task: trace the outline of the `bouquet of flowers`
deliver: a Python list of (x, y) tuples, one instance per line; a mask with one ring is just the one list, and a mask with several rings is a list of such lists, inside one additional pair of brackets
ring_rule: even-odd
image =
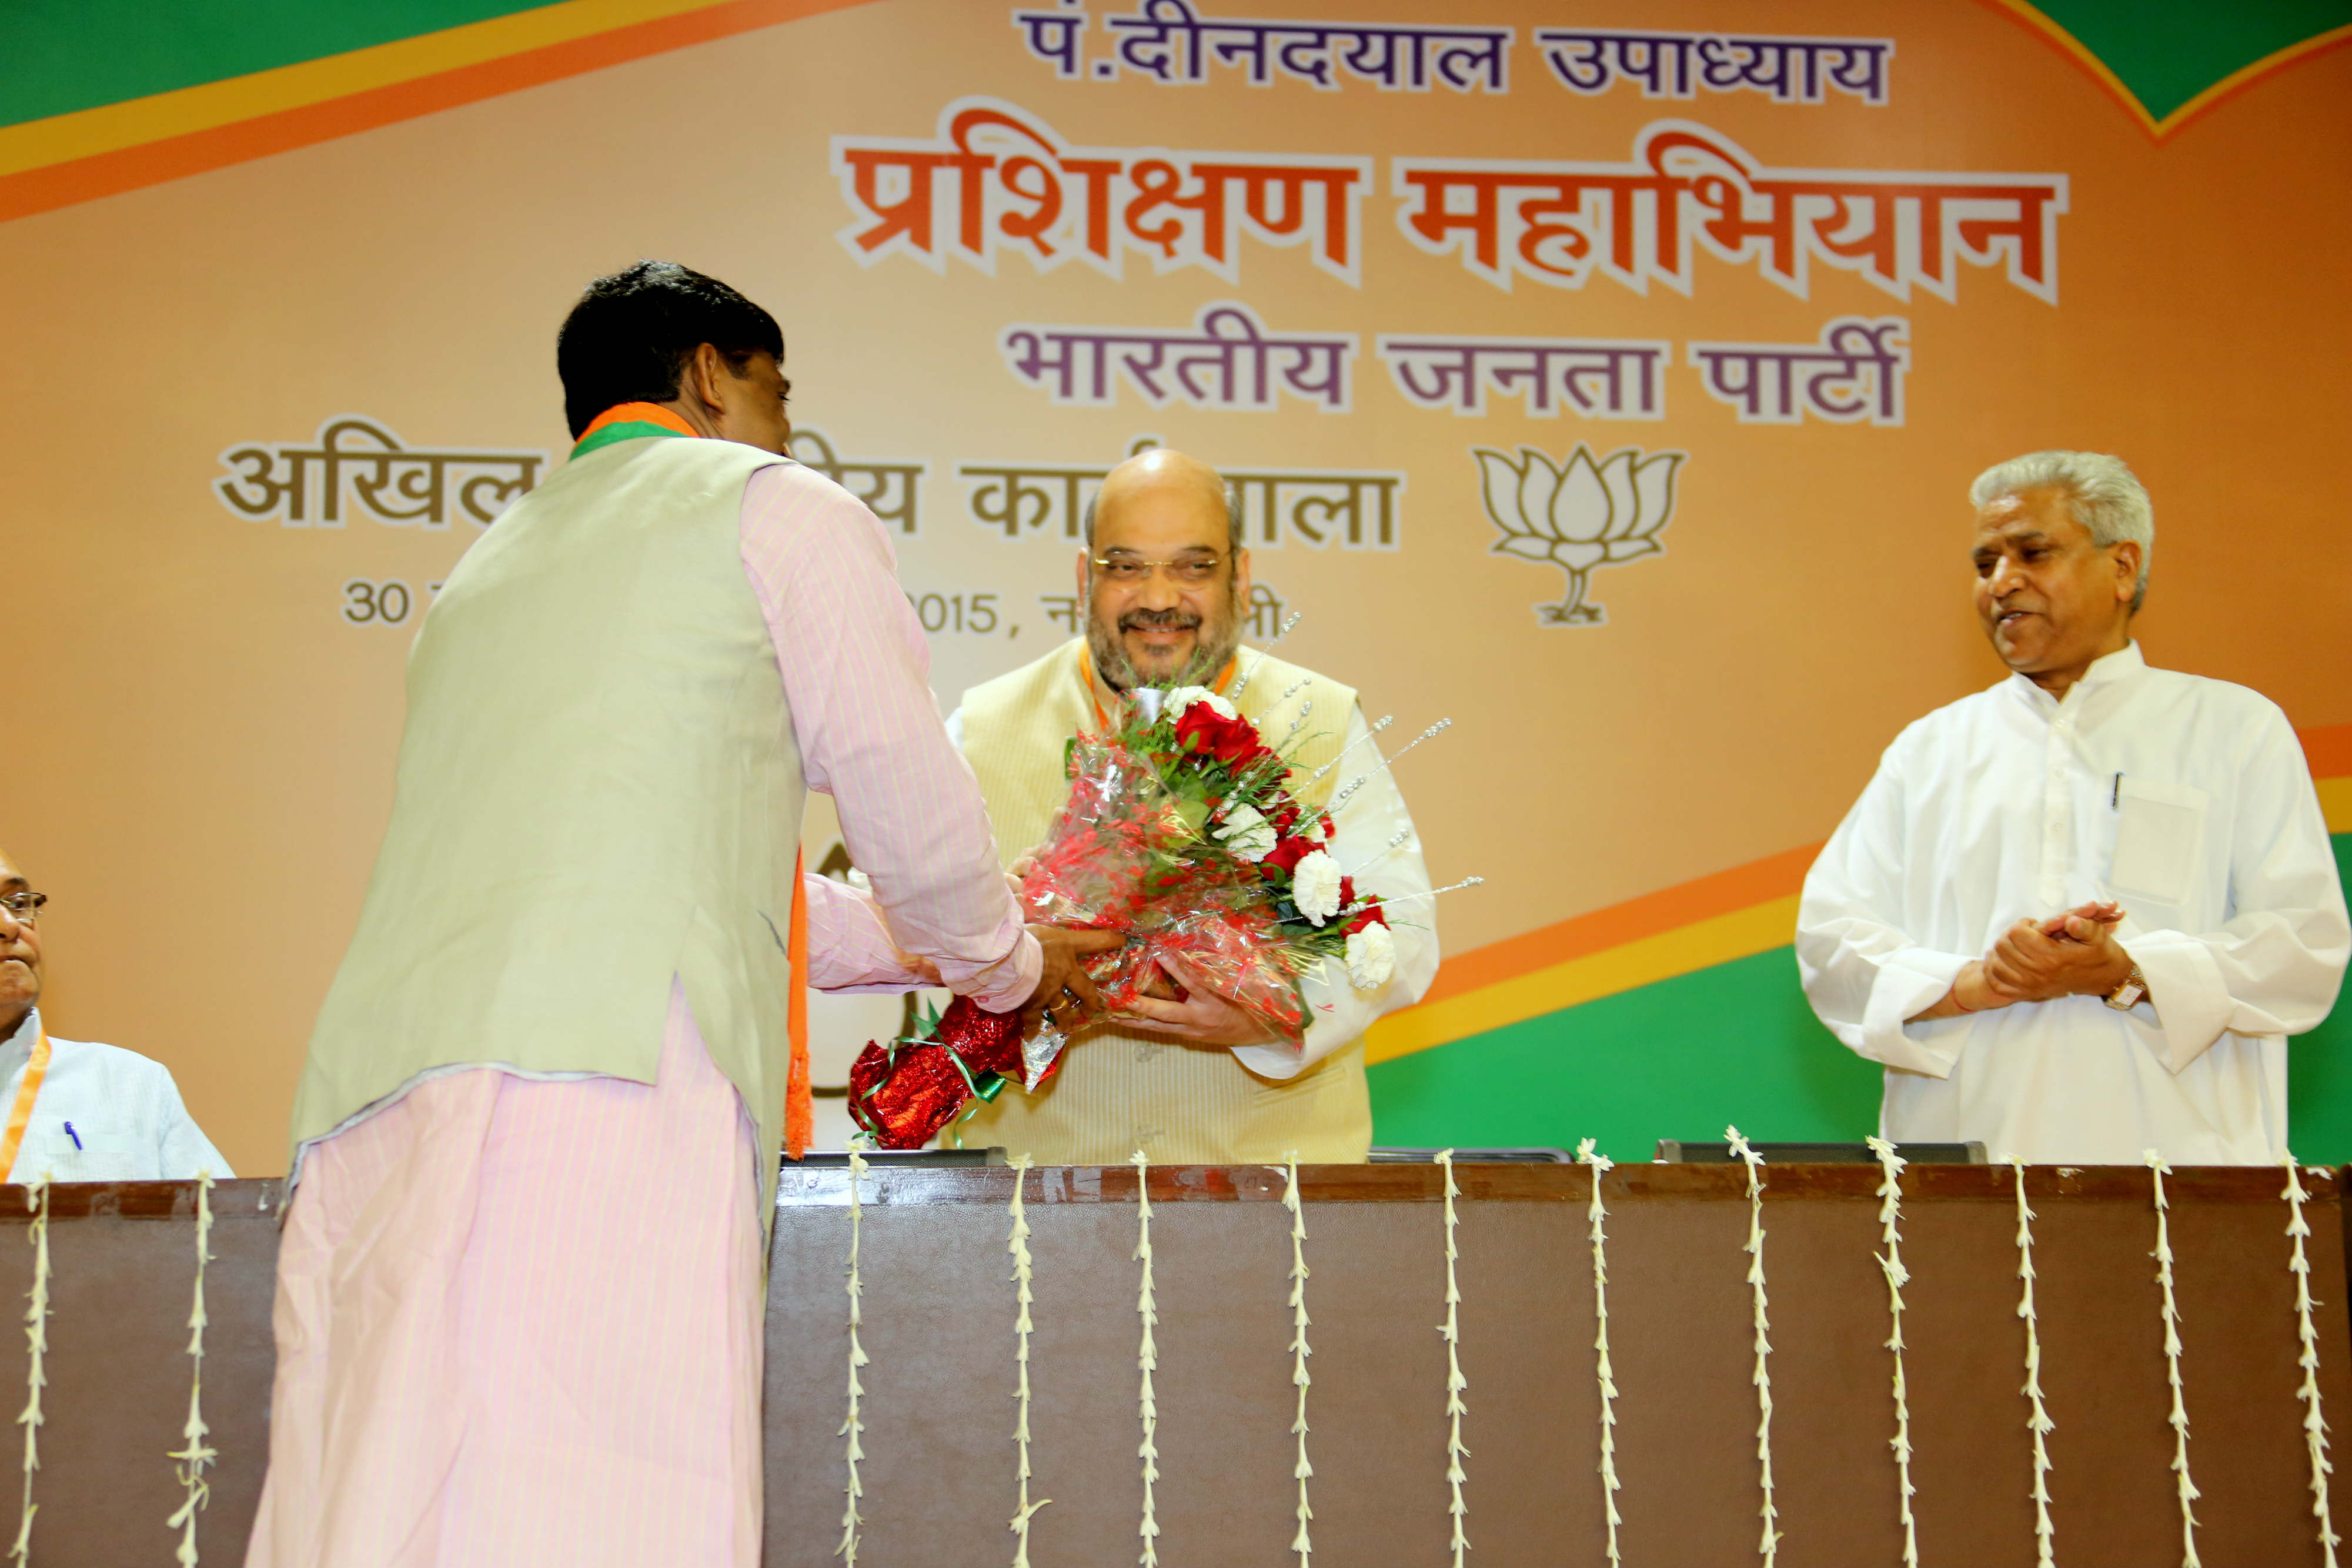
[[(1275, 746), (1227, 700), (1202, 686), (1134, 691), (1105, 734), (1074, 737), (1065, 754), (1071, 792), (1024, 881), (1020, 900), (1030, 921), (1121, 931), (1127, 945), (1087, 962), (1108, 1009), (1121, 1010), (1155, 983), (1162, 957), (1176, 956), (1210, 978), (1220, 994), (1286, 1039), (1301, 1037), (1307, 1019), (1297, 983), (1328, 958), (1340, 961), (1356, 988), (1375, 988), (1391, 978), (1395, 953), (1382, 899), (1360, 889), (1328, 852), (1332, 818), (1298, 799), (1335, 761), (1294, 787), (1291, 756), (1304, 717)], [(961, 997), (915, 1037), (868, 1045), (851, 1068), (848, 1107), (856, 1122), (885, 1148), (921, 1147), (974, 1097), (992, 1100), (1009, 1081), (1033, 1091), (1054, 1071), (1066, 1040), (1050, 1023), (1024, 1040), (1014, 1014), (991, 1015)]]

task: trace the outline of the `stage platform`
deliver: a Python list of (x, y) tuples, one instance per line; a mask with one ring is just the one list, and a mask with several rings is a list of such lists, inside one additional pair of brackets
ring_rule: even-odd
[[(1001, 1564), (1013, 1559), (1015, 1302), (1006, 1241), (1014, 1170), (988, 1167), (872, 1169), (860, 1184), (864, 1563)], [(1638, 1165), (1603, 1179), (1621, 1550), (1630, 1563), (1758, 1563), (1759, 1471), (1747, 1173), (1738, 1166)], [(1344, 1568), (1449, 1562), (1443, 1171), (1425, 1165), (1303, 1168), (1311, 1382), (1307, 1404), (1315, 1562)], [(1290, 1229), (1280, 1172), (1260, 1167), (1162, 1167), (1150, 1172), (1157, 1309), (1160, 1562), (1168, 1567), (1296, 1563)], [(1459, 1308), (1468, 1561), (1490, 1568), (1605, 1561), (1588, 1169), (1458, 1166)], [(51, 1301), (34, 1564), (168, 1564), (182, 1490), (172, 1470), (188, 1404), (195, 1188), (162, 1183), (57, 1186), (51, 1191)], [(2069, 1567), (2179, 1563), (2182, 1552), (2151, 1173), (2143, 1167), (2028, 1169), (2056, 1558)], [(1767, 1166), (1762, 1207), (1780, 1564), (1897, 1563), (1902, 1556), (1878, 1169), (1849, 1165)], [(2004, 1166), (1913, 1166), (1901, 1181), (1906, 1365), (1920, 1562), (2032, 1564), (2036, 1531), (2013, 1172)], [(2166, 1177), (2200, 1552), (2207, 1565), (2317, 1563), (2283, 1170), (2190, 1168)], [(1031, 1442), (1036, 1568), (1133, 1563), (1139, 1543), (1137, 1174), (1087, 1166), (1032, 1171), (1023, 1186), (1034, 1262)], [(844, 1505), (850, 1172), (788, 1167), (779, 1191), (767, 1325), (768, 1563), (835, 1563)], [(205, 1562), (238, 1563), (264, 1466), (278, 1182), (216, 1184), (203, 1393), (219, 1460), (199, 1535)], [(2331, 1421), (2352, 1412), (2341, 1181), (2305, 1174), (2320, 1385)], [(0, 1192), (0, 1301), (19, 1316), (32, 1274), (25, 1188)], [(22, 1406), (26, 1337), (0, 1333), (0, 1406)], [(0, 1430), (0, 1468), (16, 1469), (21, 1428)]]

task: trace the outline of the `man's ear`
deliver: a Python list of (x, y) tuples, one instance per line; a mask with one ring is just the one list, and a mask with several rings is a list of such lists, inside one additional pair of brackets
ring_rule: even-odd
[(697, 346), (688, 360), (682, 378), (681, 395), (715, 415), (724, 410), (717, 377), (726, 369), (718, 350), (711, 344), (704, 343)]
[(1234, 556), (1234, 593), (1245, 616), (1252, 583), (1250, 551), (1244, 547)]
[(2142, 559), (2142, 546), (2136, 541), (2124, 540), (2110, 548), (2118, 570), (2117, 598), (2126, 603), (2136, 595)]
[(1090, 549), (1082, 546), (1076, 557), (1076, 586), (1082, 602), (1087, 595), (1090, 581), (1091, 563)]

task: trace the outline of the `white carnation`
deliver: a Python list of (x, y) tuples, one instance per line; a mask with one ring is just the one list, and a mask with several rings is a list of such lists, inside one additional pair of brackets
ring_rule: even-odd
[(1272, 824), (1255, 809), (1246, 804), (1236, 804), (1225, 813), (1225, 824), (1213, 831), (1213, 837), (1223, 841), (1236, 857), (1249, 862), (1257, 862), (1276, 846), (1277, 834)]
[(1384, 924), (1374, 922), (1346, 937), (1345, 957), (1350, 981), (1357, 988), (1372, 989), (1384, 984), (1392, 977), (1394, 967), (1394, 946), (1391, 933)]
[(1293, 874), (1292, 899), (1297, 908), (1315, 925), (1320, 926), (1339, 911), (1342, 874), (1335, 860), (1327, 852), (1317, 849), (1299, 859)]
[(1204, 703), (1221, 717), (1231, 719), (1237, 716), (1237, 711), (1232, 704), (1207, 687), (1195, 685), (1171, 689), (1163, 701), (1162, 715), (1171, 722), (1180, 717), (1186, 709), (1196, 703)]

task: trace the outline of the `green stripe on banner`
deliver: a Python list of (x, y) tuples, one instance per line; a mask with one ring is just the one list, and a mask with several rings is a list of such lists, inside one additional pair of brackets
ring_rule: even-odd
[[(2336, 1008), (2318, 1029), (2292, 1041), (2289, 1071), (2289, 1118), (2291, 1148), (2305, 1163), (2339, 1165), (2352, 1162), (2352, 1000), (2340, 995)], [(2341, 881), (2352, 888), (2352, 833), (2338, 833), (2332, 838)]]
[[(0, 125), (14, 124), (299, 63), (541, 7), (502, 0), (0, 0)], [(2302, 40), (2352, 22), (2352, 0), (2242, 0), (2221, 6), (2206, 0), (2050, 0), (2039, 8), (2105, 63), (2158, 119), (2236, 70)], [(1892, 23), (1858, 30), (1902, 32)]]
[(0, 124), (13, 124), (288, 66), (541, 7), (500, 0), (0, 0)]
[[(1843, 1047), (1815, 1019), (1801, 994), (1792, 949), (1784, 947), (1606, 998), (1369, 1068), (1377, 1142), (1386, 1145), (1478, 1147), (1546, 1145), (1572, 1150), (1579, 1137), (1595, 1136), (1601, 1153), (1620, 1161), (1648, 1161), (1659, 1138), (1718, 1139), (1728, 1122), (1759, 1141), (1859, 1141), (1876, 1128), (1882, 1071)], [(2352, 1005), (2341, 1005), (2320, 1028), (2291, 1043), (2290, 1134), (2298, 1158), (2315, 1164), (2352, 1163)], [(2333, 838), (2340, 874), (2352, 885), (2352, 833)]]
[(2208, 0), (2049, 0), (2037, 8), (2067, 31), (2120, 78), (2153, 117), (2159, 120), (2210, 87), (2247, 66), (2310, 37), (2352, 23), (2352, 0), (2240, 0), (2225, 6)]

